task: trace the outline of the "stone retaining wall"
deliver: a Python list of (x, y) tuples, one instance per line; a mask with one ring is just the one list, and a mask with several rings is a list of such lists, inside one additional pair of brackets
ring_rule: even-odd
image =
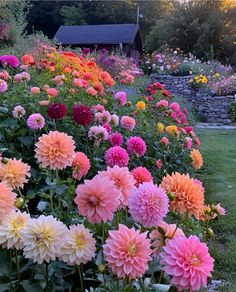
[(234, 96), (210, 96), (210, 94), (206, 92), (202, 92), (192, 89), (189, 84), (189, 80), (193, 78), (193, 76), (176, 76), (162, 75), (152, 74), (150, 77), (151, 83), (152, 83), (157, 81), (166, 85), (166, 89), (170, 90), (174, 94), (187, 99), (192, 103), (192, 107), (196, 110), (199, 115), (203, 117), (206, 122), (211, 123), (215, 123), (228, 124), (232, 123), (231, 117), (230, 110), (231, 103), (235, 101), (236, 99)]
[(233, 96), (199, 96), (192, 99), (192, 105), (195, 110), (203, 117), (204, 117), (205, 121), (209, 123), (214, 123), (229, 124), (232, 122), (231, 118), (230, 109), (231, 103), (235, 101), (235, 97)]

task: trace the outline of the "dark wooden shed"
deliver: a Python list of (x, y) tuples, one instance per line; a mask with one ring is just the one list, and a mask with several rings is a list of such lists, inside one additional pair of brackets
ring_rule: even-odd
[(89, 25), (67, 26), (60, 26), (55, 36), (55, 38), (59, 44), (66, 46), (79, 47), (87, 47), (91, 49), (99, 49), (103, 48), (110, 49), (121, 49), (126, 52), (128, 56), (132, 57), (138, 60), (143, 48), (139, 30), (139, 24), (107, 24), (105, 25)]

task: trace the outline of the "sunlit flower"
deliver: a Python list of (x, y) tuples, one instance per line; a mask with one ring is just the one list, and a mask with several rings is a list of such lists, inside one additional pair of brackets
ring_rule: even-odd
[(127, 277), (131, 280), (141, 276), (145, 273), (148, 268), (148, 263), (151, 259), (151, 254), (150, 241), (147, 237), (147, 232), (141, 234), (140, 231), (133, 228), (130, 229), (124, 225), (120, 224), (118, 230), (110, 230), (109, 235), (103, 247), (105, 258), (107, 261), (109, 266), (114, 274), (116, 274), (118, 278), (123, 278)]
[(2, 163), (0, 163), (0, 178), (2, 181), (6, 181), (10, 187), (15, 188), (23, 188), (24, 184), (28, 182), (28, 178), (30, 177), (30, 166), (27, 164), (22, 162), (22, 159), (18, 160), (14, 158), (13, 159), (9, 159), (7, 163), (6, 164)]
[(0, 225), (0, 245), (2, 245), (2, 247), (6, 247), (7, 249), (14, 248), (18, 250), (23, 248), (22, 237), (22, 232), (27, 226), (30, 219), (30, 215), (24, 212), (22, 213), (19, 211), (13, 211), (11, 212), (5, 216)]
[(181, 292), (182, 290), (199, 291), (202, 287), (206, 287), (207, 283), (208, 277), (211, 277), (211, 272), (213, 271), (214, 263), (214, 259), (210, 256), (207, 245), (205, 243), (201, 243), (198, 237), (194, 235), (187, 238), (183, 236), (180, 236), (168, 241), (165, 247), (163, 247), (164, 251), (160, 254), (162, 258), (161, 263), (163, 266), (163, 271), (172, 276), (171, 280), (171, 284), (177, 287)]
[(72, 137), (67, 135), (66, 133), (55, 131), (50, 131), (49, 134), (44, 134), (40, 137), (38, 142), (35, 144), (36, 148), (35, 150), (36, 154), (35, 157), (41, 162), (43, 167), (48, 167), (48, 166), (52, 169), (63, 169), (67, 167), (67, 166), (71, 166), (75, 155), (75, 143)]
[(60, 257), (62, 260), (70, 265), (80, 265), (81, 263), (86, 264), (87, 262), (93, 260), (91, 259), (95, 257), (96, 246), (96, 242), (91, 233), (89, 229), (86, 228), (81, 224), (77, 225), (74, 225), (70, 226), (65, 236), (66, 240), (64, 242), (61, 252), (61, 257)]
[(113, 181), (107, 177), (103, 177), (98, 175), (91, 180), (85, 180), (83, 184), (77, 186), (76, 192), (77, 196), (74, 200), (78, 207), (80, 214), (87, 217), (89, 222), (95, 224), (93, 223), (98, 223), (105, 222), (109, 220), (112, 220), (114, 213), (117, 209), (120, 204), (120, 191), (116, 187)]
[(32, 259), (35, 263), (42, 264), (45, 260), (48, 264), (51, 260), (55, 260), (61, 253), (61, 249), (64, 241), (63, 239), (66, 234), (66, 226), (61, 222), (56, 219), (52, 216), (41, 215), (36, 219), (30, 219), (27, 228), (22, 232), (22, 236), (23, 246), (24, 246), (23, 251), (25, 258)]

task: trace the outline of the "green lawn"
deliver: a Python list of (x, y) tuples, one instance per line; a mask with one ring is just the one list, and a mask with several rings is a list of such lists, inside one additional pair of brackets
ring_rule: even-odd
[(207, 197), (206, 198), (207, 202), (221, 202), (222, 206), (227, 209), (227, 216), (221, 217), (219, 221), (213, 222), (212, 227), (215, 233), (215, 236), (210, 244), (211, 252), (215, 259), (215, 266), (214, 279), (225, 279), (228, 283), (227, 287), (225, 287), (217, 291), (225, 291), (236, 292), (236, 130), (198, 129), (198, 133), (201, 139), (201, 151), (204, 156), (204, 160), (205, 164), (200, 176), (205, 185)]

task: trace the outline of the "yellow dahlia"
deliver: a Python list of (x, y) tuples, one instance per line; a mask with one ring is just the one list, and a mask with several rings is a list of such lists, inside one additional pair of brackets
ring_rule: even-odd
[(9, 249), (14, 248), (18, 250), (23, 248), (22, 237), (22, 233), (24, 229), (26, 229), (27, 226), (30, 218), (29, 214), (25, 213), (26, 212), (21, 213), (20, 211), (12, 211), (11, 213), (6, 216), (3, 220), (0, 225), (0, 245)]
[(28, 182), (28, 178), (30, 177), (30, 166), (27, 164), (22, 162), (22, 159), (18, 160), (14, 158), (15, 159), (9, 159), (7, 163), (6, 164), (2, 163), (0, 163), (0, 178), (2, 181), (6, 181), (9, 186), (13, 188), (23, 188), (24, 184)]
[(138, 101), (136, 104), (136, 109), (139, 110), (145, 110), (146, 106), (146, 103), (142, 101)]

